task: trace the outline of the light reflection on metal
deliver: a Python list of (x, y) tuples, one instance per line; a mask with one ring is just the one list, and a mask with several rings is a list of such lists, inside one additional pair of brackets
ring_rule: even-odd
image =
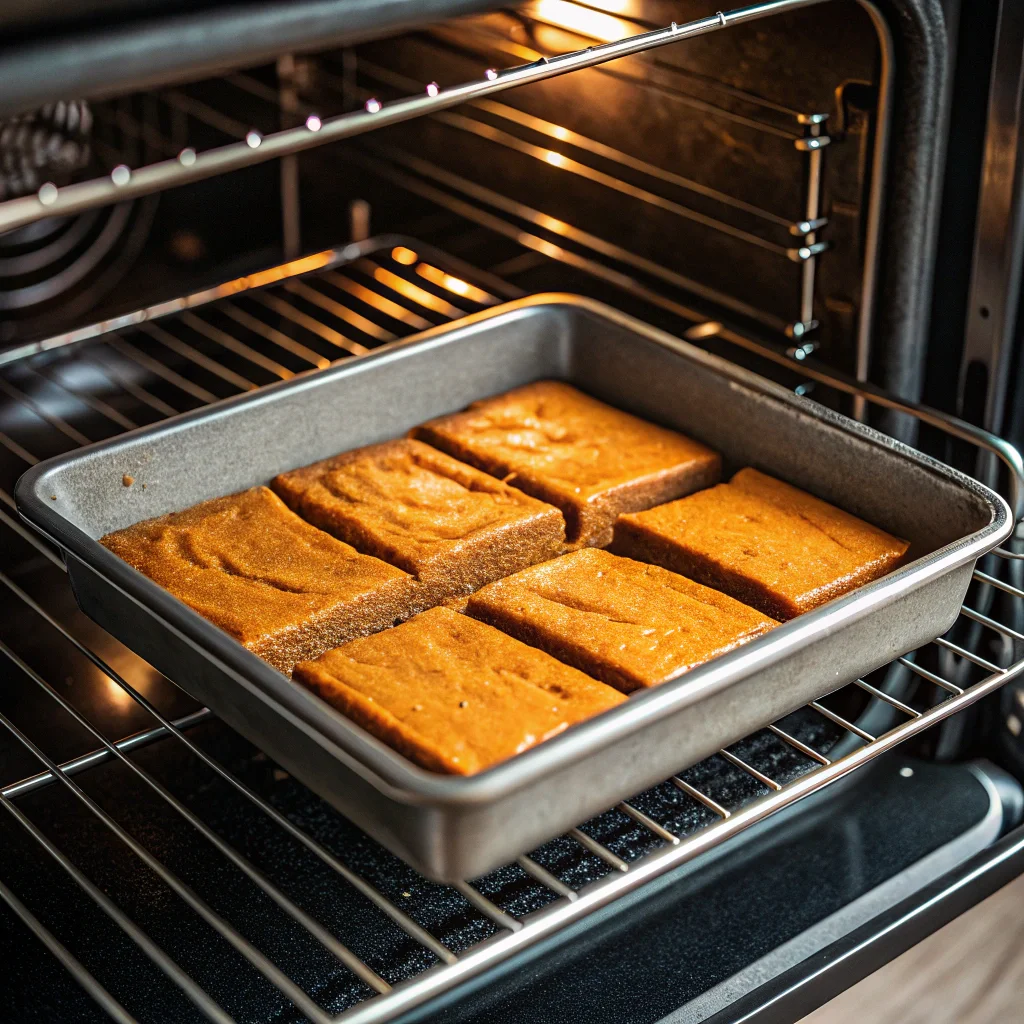
[(415, 264), (419, 258), (418, 254), (412, 250), (404, 246), (396, 246), (391, 253), (391, 257), (397, 262), (403, 265), (410, 266)]
[(420, 263), (416, 268), (416, 273), (431, 283), (480, 304), (489, 305), (495, 304), (500, 301), (497, 297), (462, 279), (449, 274), (432, 265), (425, 263)]
[[(128, 184), (120, 189), (107, 177), (79, 182), (41, 194), (0, 202), (0, 232), (42, 219), (45, 211), (69, 214), (127, 198), (140, 196), (242, 168), (264, 160), (283, 157), (331, 141), (353, 137), (378, 127), (395, 124), (523, 84), (545, 80), (562, 74), (637, 54), (683, 39), (699, 37), (732, 24), (740, 24), (818, 3), (823, 0), (771, 0), (684, 24), (653, 29), (503, 70), (489, 69), (483, 78), (440, 90), (435, 97), (422, 92), (386, 103), (370, 102), (363, 111), (354, 111), (324, 120), (320, 132), (312, 133), (300, 125), (263, 136), (204, 106), (203, 118), (231, 125), (229, 133), (246, 139), (202, 152), (188, 168), (178, 158), (135, 169)], [(176, 90), (168, 90), (167, 100), (194, 111), (198, 103)]]
[(433, 326), (431, 322), (392, 300), (338, 272), (327, 271), (320, 279), (374, 308), (391, 318), (420, 330), (426, 330)]
[(420, 305), (450, 318), (465, 316), (465, 311), (424, 289), (388, 270), (364, 259), (359, 262), (359, 268), (370, 274), (377, 282)]

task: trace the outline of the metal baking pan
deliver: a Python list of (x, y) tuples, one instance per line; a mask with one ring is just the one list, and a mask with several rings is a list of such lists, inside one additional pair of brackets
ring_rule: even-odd
[[(16, 499), (23, 517), (62, 547), (78, 603), (88, 615), (231, 724), (373, 836), (433, 879), (474, 878), (768, 723), (944, 633), (955, 621), (978, 557), (1008, 537), (1012, 523), (1005, 501), (984, 486), (868, 428), (598, 303), (564, 294), (518, 300), (372, 353), (40, 464), (19, 480)], [(909, 564), (880, 580), (781, 626), (747, 645), (474, 777), (447, 777), (420, 769), (279, 673), (101, 546), (98, 537), (141, 520), (269, 481), (274, 475), (344, 450), (398, 436), (422, 421), (533, 380), (562, 377), (597, 397), (701, 440), (723, 453), (727, 470), (753, 464), (912, 542)], [(148, 486), (123, 487), (124, 473)]]

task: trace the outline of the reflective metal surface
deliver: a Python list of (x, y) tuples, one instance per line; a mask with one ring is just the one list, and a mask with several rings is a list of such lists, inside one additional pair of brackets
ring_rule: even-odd
[[(999, 0), (999, 17), (990, 86), (981, 181), (963, 351), (959, 375), (959, 411), (963, 416), (968, 399), (976, 406), (968, 411), (986, 429), (1001, 430), (1006, 400), (1010, 393), (1010, 362), (1014, 345), (1024, 254), (1024, 133), (1022, 127), (1024, 92), (1024, 12), (1017, 3)], [(968, 397), (969, 387), (976, 391)]]
[(286, 129), (264, 136), (250, 130), (243, 141), (201, 152), (186, 148), (173, 160), (114, 174), (107, 178), (57, 188), (48, 182), (35, 197), (11, 200), (0, 205), (0, 232), (55, 214), (78, 212), (91, 207), (140, 196), (312, 148), (500, 92), (518, 85), (542, 80), (746, 22), (817, 3), (822, 0), (771, 0), (683, 24), (673, 23), (667, 27), (500, 71), (489, 70), (482, 79), (446, 89), (426, 88), (423, 94), (383, 104), (374, 98), (366, 101), (363, 111), (309, 121), (299, 128)]

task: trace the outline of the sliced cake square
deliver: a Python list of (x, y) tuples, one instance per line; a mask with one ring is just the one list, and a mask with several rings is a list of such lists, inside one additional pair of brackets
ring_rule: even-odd
[(730, 482), (647, 511), (623, 516), (616, 525), (614, 549), (624, 555), (656, 564), (720, 590), (780, 620), (789, 619), (883, 575), (898, 566), (909, 544), (799, 489), (748, 467), (738, 472)]
[(653, 424), (596, 400), (562, 381), (540, 381), (473, 404), (465, 411), (433, 420), (414, 429), (413, 435), (563, 510), (568, 541), (571, 547), (609, 544), (616, 515), (648, 508), (717, 482), (720, 476), (720, 457), (711, 449), (678, 433)]
[(412, 578), (407, 573), (379, 559), (364, 555), (300, 519), (267, 487), (259, 487), (237, 494), (212, 500), (182, 511), (145, 521), (103, 537), (100, 543), (281, 671), (288, 672), (296, 661), (312, 658), (345, 641), (383, 628), (410, 614)]
[(672, 572), (598, 549), (584, 549), (530, 568), (485, 587), (470, 597), (466, 612), (624, 692), (656, 685), (708, 661), (772, 629), (776, 623), (748, 606)]
[(460, 613), (440, 607), (425, 612), (392, 629), (348, 643), (318, 658), (295, 666), (293, 678), (391, 747), (431, 771), (469, 775), (513, 756), (624, 700), (621, 694), (545, 654)]
[(414, 575), (420, 584), (420, 609), (468, 593), (486, 583), (553, 556), (564, 546), (564, 521), (560, 511), (487, 474), (417, 440), (402, 439), (354, 450), (278, 476), (271, 484), (276, 493), (301, 517), (366, 554), (378, 557)]

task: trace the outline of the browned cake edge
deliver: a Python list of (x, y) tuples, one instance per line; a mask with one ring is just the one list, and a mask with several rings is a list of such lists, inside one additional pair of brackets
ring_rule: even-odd
[[(608, 663), (597, 652), (568, 645), (561, 637), (538, 624), (524, 621), (511, 612), (474, 595), (468, 602), (467, 614), (494, 627), (523, 642), (544, 651), (561, 661), (626, 694), (659, 685), (667, 680), (660, 679), (653, 682), (648, 678)], [(763, 635), (776, 626), (777, 622), (766, 622), (760, 627), (749, 631), (729, 646), (717, 651), (685, 670), (690, 671)]]
[(619, 518), (615, 524), (614, 539), (610, 549), (613, 553), (659, 566), (726, 594), (776, 620), (785, 621), (801, 613), (792, 602), (721, 564), (691, 551), (681, 545), (650, 530), (643, 525), (627, 518)]
[(381, 631), (409, 618), (418, 611), (419, 593), (412, 578), (387, 581), (371, 594), (364, 595), (347, 604), (324, 613), (304, 623), (281, 630), (277, 634), (243, 645), (281, 671), (289, 674), (296, 662), (311, 660), (346, 642)]
[(619, 515), (643, 511), (717, 484), (721, 478), (722, 461), (717, 453), (709, 451), (707, 456), (618, 486), (602, 493), (596, 500), (584, 503), (580, 517), (582, 537), (590, 537), (585, 546), (606, 547), (612, 543), (616, 519)]

